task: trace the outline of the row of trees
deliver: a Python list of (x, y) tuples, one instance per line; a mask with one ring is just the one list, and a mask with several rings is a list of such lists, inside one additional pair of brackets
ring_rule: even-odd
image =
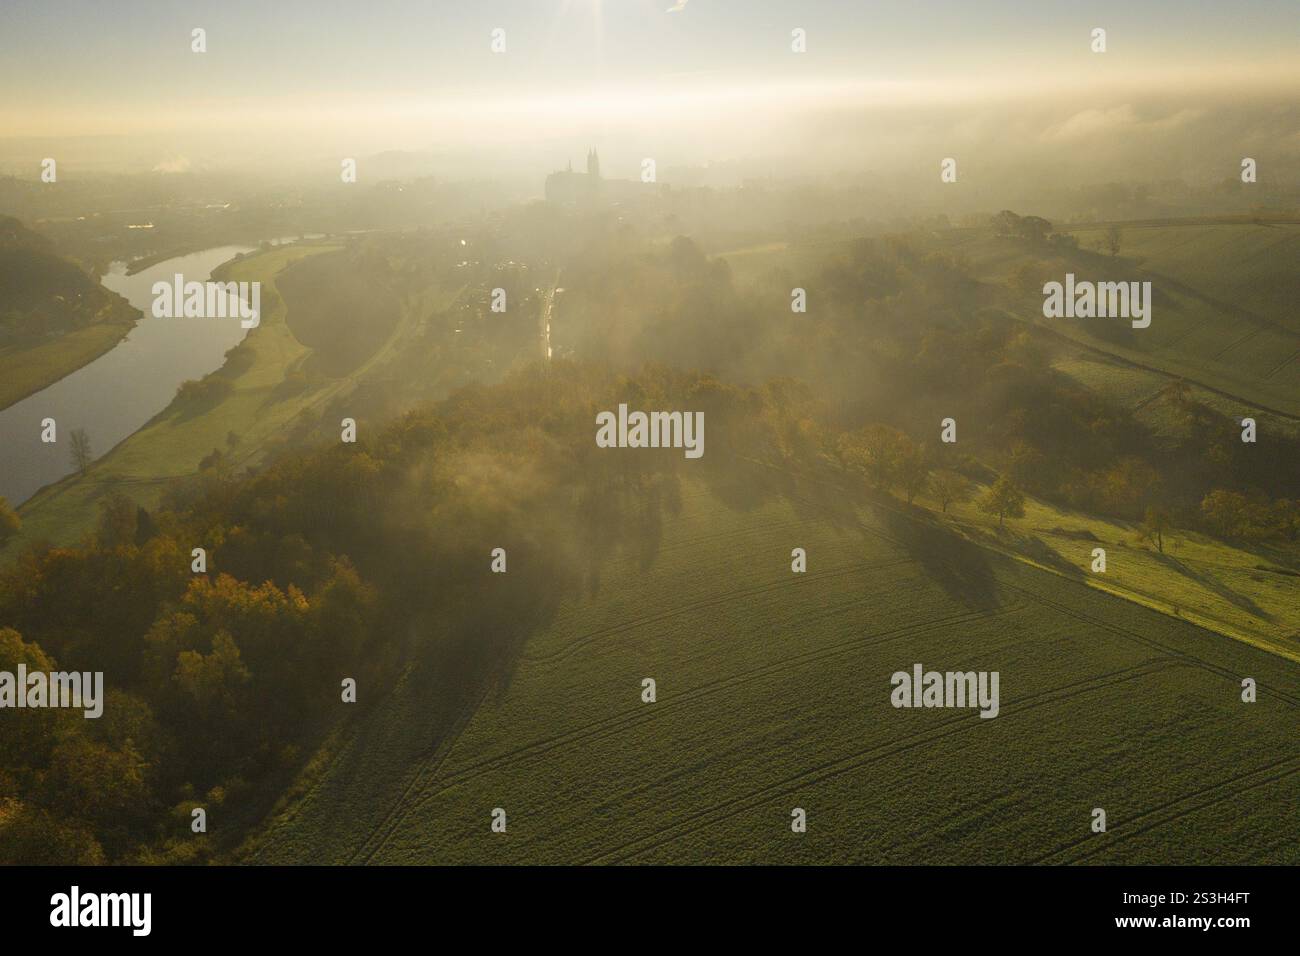
[[(860, 475), (876, 490), (887, 492), (899, 491), (910, 506), (918, 495), (927, 494), (936, 500), (945, 514), (951, 505), (971, 500), (975, 484), (958, 470), (948, 467), (935, 467), (931, 452), (922, 444), (914, 441), (900, 430), (881, 424), (872, 424), (858, 430), (839, 434), (834, 441), (834, 454), (841, 468)], [(979, 499), (978, 505), (984, 512), (997, 517), (1001, 528), (1007, 517), (1018, 518), (1024, 515), (1025, 496), (1018, 486), (1008, 475), (995, 480)]]

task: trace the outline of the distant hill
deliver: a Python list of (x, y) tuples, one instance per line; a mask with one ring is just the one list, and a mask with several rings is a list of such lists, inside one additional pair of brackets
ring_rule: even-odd
[(129, 332), (140, 313), (122, 298), (102, 287), (88, 271), (59, 254), (54, 244), (13, 217), (0, 215), (0, 409), (20, 400), (103, 354)]
[[(982, 281), (1006, 284), (1009, 310), (1022, 319), (1134, 365), (1181, 378), (1241, 401), (1280, 411), (1293, 419), (1300, 414), (1300, 325), (1291, 306), (1300, 288), (1294, 269), (1300, 226), (1292, 221), (1249, 222), (1227, 217), (1215, 220), (1203, 219), (1118, 223), (1120, 248), (1114, 257), (1102, 248), (1108, 226), (1076, 226), (1067, 230), (1078, 246), (1000, 237), (988, 232), (952, 233), (943, 246), (952, 253), (962, 255)], [(1062, 279), (1067, 272), (1095, 281), (1151, 281), (1155, 300), (1151, 328), (1134, 331), (1122, 322), (1041, 319), (1043, 282)]]
[(129, 308), (121, 299), (106, 290), (78, 265), (58, 255), (52, 243), (11, 217), (0, 217), (0, 344), (8, 345), (27, 340), (38, 339), (80, 328), (98, 321), (120, 319), (127, 316)]
[(14, 217), (0, 215), (0, 249), (7, 250), (18, 248), (33, 249), (48, 252), (53, 252), (53, 245), (51, 241), (29, 229)]

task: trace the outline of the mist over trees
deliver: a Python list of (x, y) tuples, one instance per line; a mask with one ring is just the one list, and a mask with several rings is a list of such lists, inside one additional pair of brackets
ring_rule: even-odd
[[(367, 235), (285, 283), (300, 331), (325, 340), (353, 311), (329, 308), (332, 272), (346, 265), (347, 303), (370, 283), (386, 288), (390, 306), (419, 299), (433, 280), (472, 291), (420, 316), (424, 331), (396, 356), (386, 378), (302, 416), (255, 469), (238, 464), (247, 439), (231, 431), (154, 509), (117, 492), (103, 495), (95, 533), (73, 547), (32, 546), (0, 573), (0, 661), (113, 674), (103, 721), (33, 711), (16, 715), (17, 741), (0, 765), (0, 858), (16, 862), (205, 862), (238, 850), (230, 836), (191, 838), (190, 811), (246, 807), (232, 834), (245, 835), (341, 719), (340, 681), (357, 680), (361, 711), (412, 666), (434, 700), (484, 693), (507, 682), (522, 647), (567, 598), (600, 595), (602, 564), (621, 554), (653, 567), (666, 521), (680, 509), (686, 464), (679, 450), (626, 450), (606, 455), (592, 441), (596, 413), (619, 405), (704, 412), (708, 451), (689, 474), (737, 509), (809, 482), (849, 489), (882, 508), (946, 514), (971, 501), (1003, 530), (1025, 515), (1029, 497), (1124, 522), (1160, 554), (1175, 531), (1192, 529), (1239, 542), (1294, 541), (1300, 531), (1300, 443), (1281, 435), (1244, 447), (1239, 425), (1175, 380), (1152, 400), (1174, 423), (1158, 434), (1116, 398), (1085, 386), (1054, 365), (1062, 344), (1015, 317), (1013, 296), (1030, 275), (994, 283), (924, 231), (860, 237), (763, 269), (680, 234), (661, 241), (609, 216), (580, 222), (531, 267), (520, 264), (549, 234), (553, 211), (527, 209), (510, 241), (490, 234), (463, 246), (443, 235)], [(352, 373), (394, 326), (354, 330), (332, 355), (286, 374), (268, 402)], [(230, 372), (181, 386), (177, 406), (194, 415), (218, 406), (252, 358), (244, 345), (230, 351)], [(1046, 219), (1006, 212), (989, 228), (1048, 257), (1070, 246)], [(537, 320), (557, 274), (563, 289), (553, 361), (537, 361)], [(339, 444), (336, 425), (343, 413), (366, 421), (357, 444)], [(491, 289), (504, 288), (516, 311), (497, 317), (483, 306)], [(74, 430), (71, 450), (79, 470), (91, 464), (89, 436)], [(489, 568), (494, 547), (509, 554), (508, 589)], [(0, 507), (0, 543), (21, 528), (16, 515)], [(191, 571), (192, 550), (206, 549), (206, 571)], [(940, 424), (952, 419), (961, 439), (944, 442)], [(795, 288), (808, 292), (807, 311), (791, 309)]]

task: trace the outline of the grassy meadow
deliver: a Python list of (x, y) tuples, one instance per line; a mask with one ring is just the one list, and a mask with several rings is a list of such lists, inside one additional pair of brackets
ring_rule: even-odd
[(5, 408), (39, 391), (92, 361), (114, 348), (134, 327), (133, 319), (116, 322), (101, 322), (65, 333), (52, 341), (26, 347), (11, 347), (0, 349), (0, 409)]

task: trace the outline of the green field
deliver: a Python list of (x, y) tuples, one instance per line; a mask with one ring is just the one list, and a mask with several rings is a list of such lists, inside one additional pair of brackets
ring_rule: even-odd
[(129, 320), (100, 322), (61, 334), (54, 340), (22, 348), (11, 346), (0, 350), (0, 409), (5, 408), (41, 390), (96, 359), (116, 346), (134, 327), (134, 318)]
[[(1151, 543), (1139, 540), (1137, 526), (1084, 513), (1067, 511), (1029, 498), (1024, 518), (1000, 533), (994, 520), (969, 502), (949, 506), (951, 526), (971, 540), (1103, 590), (1185, 620), (1300, 663), (1300, 575), (1292, 549), (1259, 544), (1252, 551), (1194, 532), (1177, 530), (1166, 537), (1163, 554)], [(1107, 552), (1106, 572), (1091, 573), (1092, 551), (1099, 546)]]
[[(1182, 425), (1176, 409), (1166, 400), (1162, 400), (1161, 393), (1170, 383), (1171, 377), (1165, 373), (1138, 367), (1098, 352), (1080, 351), (1072, 354), (1062, 354), (1054, 360), (1053, 367), (1074, 379), (1086, 388), (1105, 395), (1121, 406), (1132, 410), (1136, 420), (1158, 434), (1176, 434)], [(1242, 400), (1196, 385), (1189, 385), (1190, 399), (1228, 418), (1240, 418), (1244, 413)], [(1285, 435), (1294, 438), (1300, 435), (1300, 418), (1252, 409), (1261, 433)]]
[[(1179, 225), (1123, 225), (1120, 257), (1133, 260), (1146, 270), (1188, 286), (1212, 300), (1278, 323), (1300, 335), (1300, 315), (1294, 306), (1300, 294), (1300, 225), (1293, 223), (1220, 223)], [(1075, 230), (1082, 246), (1097, 247), (1102, 241), (1104, 228)]]
[[(872, 863), (1300, 863), (1300, 847), (1289, 821), (1300, 798), (1300, 664), (974, 545), (933, 520), (866, 504), (850, 506), (833, 490), (734, 511), (701, 487), (687, 485), (682, 513), (670, 521), (648, 571), (631, 558), (605, 567), (599, 594), (567, 604), (554, 624), (528, 641), (508, 680), (456, 700), (450, 679), (416, 664), (394, 690), (335, 737), (297, 786), (301, 794), (244, 848), (241, 858), (267, 863), (867, 862)], [(986, 721), (970, 710), (893, 709), (889, 676), (918, 662), (936, 670), (995, 670), (1001, 673), (1001, 715)], [(496, 806), (507, 810), (508, 833), (492, 833), (489, 816)], [(1092, 808), (1108, 811), (1108, 833), (1089, 832)], [(808, 573), (791, 573), (790, 551), (807, 548)], [(1241, 703), (1240, 680), (1258, 681), (1259, 702)], [(793, 807), (808, 811), (808, 833), (791, 833)], [(657, 703), (639, 700), (644, 677), (658, 681)]]
[(1041, 314), (1042, 296), (1018, 291), (1011, 297), (1013, 313), (1075, 341), (1122, 358), (1295, 417), (1300, 415), (1300, 316), (1294, 308), (1299, 282), (1295, 265), (1300, 261), (1300, 225), (1223, 222), (1180, 225), (1120, 224), (1122, 241), (1118, 258), (1097, 252), (1106, 231), (1103, 227), (1068, 230), (1079, 239), (1080, 251), (1072, 253), (983, 233), (954, 233), (944, 246), (966, 257), (980, 280), (1009, 283), (1025, 262), (1033, 265), (1044, 279), (1062, 280), (1066, 272), (1094, 281), (1151, 281), (1154, 301), (1151, 326), (1132, 330), (1123, 319), (1043, 319)]
[(120, 296), (103, 287), (82, 265), (67, 258), (49, 238), (29, 228), (17, 219), (0, 213), (0, 343), (0, 410), (41, 390), (105, 354), (131, 332), (141, 313)]

